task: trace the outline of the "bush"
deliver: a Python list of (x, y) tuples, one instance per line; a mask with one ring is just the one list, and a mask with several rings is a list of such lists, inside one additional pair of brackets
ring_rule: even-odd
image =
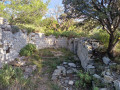
[(85, 88), (90, 87), (92, 82), (92, 77), (87, 73), (83, 73), (85, 72), (82, 71), (78, 72), (78, 74), (79, 80), (75, 83), (77, 87), (81, 87)]
[(15, 84), (19, 84), (22, 85), (26, 83), (27, 81), (28, 80), (24, 79), (23, 71), (19, 68), (13, 68), (13, 67), (8, 65), (4, 65), (2, 69), (0, 69), (0, 84), (1, 88), (6, 88), (4, 87), (8, 88), (7, 87)]
[(23, 48), (21, 49), (19, 54), (22, 56), (31, 56), (32, 55), (35, 50), (36, 52), (36, 46), (32, 44), (29, 44), (27, 45)]
[(109, 47), (108, 46), (109, 40), (109, 34), (105, 31), (101, 29), (97, 30), (99, 29), (95, 30), (97, 29), (93, 30), (93, 32), (91, 34), (91, 38), (93, 38), (97, 40), (98, 40), (104, 44), (105, 48)]
[(31, 32), (39, 32), (44, 33), (45, 30), (44, 27), (42, 27), (30, 24), (17, 24), (18, 27), (22, 30), (24, 30), (25, 29), (29, 35)]

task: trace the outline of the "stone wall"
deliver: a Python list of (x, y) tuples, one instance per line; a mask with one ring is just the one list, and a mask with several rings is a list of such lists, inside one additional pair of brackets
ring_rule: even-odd
[[(9, 25), (5, 24), (0, 26), (0, 58), (1, 58), (0, 62), (2, 63), (6, 63), (12, 61), (19, 56), (19, 51), (25, 46), (29, 43), (35, 44), (38, 49), (49, 48), (66, 48), (78, 55), (79, 58), (84, 69), (86, 69), (87, 66), (90, 60), (90, 56), (93, 48), (93, 46), (90, 40), (85, 38), (73, 38), (69, 39), (66, 37), (60, 37), (56, 38), (56, 37), (51, 35), (49, 36), (45, 36), (45, 34), (41, 33), (30, 33), (28, 36), (27, 32), (20, 30), (18, 32), (14, 33), (12, 31), (12, 27)], [(96, 43), (95, 46), (98, 46)]]

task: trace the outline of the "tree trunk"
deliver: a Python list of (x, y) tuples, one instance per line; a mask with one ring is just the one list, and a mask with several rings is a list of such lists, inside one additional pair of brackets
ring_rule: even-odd
[(114, 33), (110, 34), (109, 42), (107, 52), (110, 57), (113, 56), (113, 48), (115, 47), (114, 42), (115, 39), (113, 34)]

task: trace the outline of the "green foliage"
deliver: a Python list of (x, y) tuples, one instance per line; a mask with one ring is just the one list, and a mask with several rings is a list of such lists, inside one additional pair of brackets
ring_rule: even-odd
[(52, 90), (61, 90), (59, 86), (56, 84), (52, 84), (51, 86)]
[(0, 2), (0, 17), (5, 15), (4, 12), (5, 14), (4, 8), (5, 10), (5, 6), (3, 2)]
[(109, 68), (113, 71), (118, 72), (116, 73), (120, 74), (120, 64), (116, 65), (109, 66), (111, 67)]
[(52, 54), (50, 49), (42, 49), (40, 50), (39, 51), (39, 56), (44, 57), (53, 57), (54, 56), (53, 53)]
[[(103, 30), (107, 32), (110, 36), (109, 37), (109, 43), (107, 48), (107, 52), (109, 56), (113, 56), (112, 53), (113, 55), (113, 50), (117, 42), (119, 41), (120, 35), (120, 34), (115, 32), (118, 32), (120, 29), (119, 25), (120, 23), (119, 21), (118, 23), (118, 21), (120, 17), (119, 15), (120, 13), (119, 6), (120, 8), (120, 0), (115, 0), (117, 1), (111, 0), (112, 1), (106, 0), (107, 1), (99, 0), (64, 0), (63, 2), (65, 9), (65, 13), (67, 13), (67, 17), (70, 18), (79, 18), (83, 17), (84, 22), (86, 20), (92, 20), (92, 22), (96, 21), (97, 19), (97, 24), (102, 26), (104, 28)], [(96, 23), (91, 23), (92, 25), (90, 26), (94, 27)], [(110, 22), (115, 22), (113, 23)], [(111, 16), (111, 20), (110, 18)], [(87, 28), (89, 28), (88, 26)], [(107, 14), (108, 13), (110, 14)]]
[(36, 46), (32, 44), (29, 44), (27, 45), (23, 48), (21, 49), (19, 54), (22, 56), (31, 56), (32, 55), (35, 50), (36, 52)]
[(104, 31), (101, 29), (95, 29), (90, 33), (90, 37), (94, 39), (99, 40), (101, 43), (102, 41), (102, 43), (105, 47), (106, 49), (108, 47), (109, 39), (109, 34), (105, 31)]
[(59, 25), (57, 21), (52, 17), (48, 18), (46, 18), (41, 21), (40, 24), (41, 27), (46, 27), (46, 31), (49, 30), (57, 30), (57, 29)]
[(92, 78), (89, 74), (82, 71), (81, 71), (79, 72), (78, 73), (79, 80), (76, 82), (76, 86), (78, 87), (82, 87), (85, 88), (91, 86), (91, 84), (92, 80), (91, 82)]
[(116, 45), (116, 46), (114, 50), (115, 50), (115, 52), (119, 54), (118, 56), (120, 56), (120, 42)]
[(93, 90), (99, 90), (99, 88), (97, 87), (93, 87)]
[[(11, 24), (22, 23), (31, 23), (38, 24), (42, 18), (45, 14), (47, 10), (48, 2), (47, 0), (47, 3), (45, 3), (41, 0), (8, 0), (11, 2), (3, 7), (2, 5), (3, 8), (7, 8), (5, 11), (6, 11), (5, 14), (6, 14), (11, 18), (8, 18)], [(1, 12), (2, 12), (4, 11), (2, 8)]]
[(22, 30), (26, 30), (28, 34), (32, 32), (37, 32), (44, 33), (45, 31), (44, 27), (37, 26), (33, 24), (18, 24), (17, 22), (17, 26)]
[[(97, 87), (104, 88), (105, 85), (103, 83), (100, 79), (93, 77), (94, 85), (95, 86)], [(96, 87), (92, 87), (94, 88)]]
[(2, 88), (10, 86), (10, 85), (19, 84), (24, 86), (27, 82), (28, 81), (24, 79), (23, 73), (21, 69), (19, 68), (13, 68), (13, 67), (8, 65), (4, 65), (2, 69), (0, 69), (0, 85)]

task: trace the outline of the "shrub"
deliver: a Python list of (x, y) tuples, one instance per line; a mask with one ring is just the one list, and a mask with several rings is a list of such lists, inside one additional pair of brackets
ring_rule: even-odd
[(78, 73), (79, 80), (75, 83), (77, 87), (81, 87), (85, 88), (91, 86), (92, 78), (88, 73), (85, 73), (81, 71), (79, 72)]
[(13, 67), (8, 65), (4, 65), (2, 69), (0, 69), (0, 84), (1, 88), (3, 88), (16, 84), (24, 85), (27, 81), (28, 80), (24, 79), (23, 71), (19, 68), (13, 68)]
[(27, 45), (23, 48), (21, 49), (19, 54), (22, 56), (28, 56), (32, 55), (35, 50), (36, 52), (36, 46), (32, 44), (29, 44)]
[(108, 46), (109, 40), (109, 34), (101, 29), (97, 30), (99, 29), (95, 30), (97, 29), (93, 30), (93, 32), (91, 34), (91, 38), (93, 38), (97, 40), (98, 40), (104, 44), (105, 48), (109, 47)]

